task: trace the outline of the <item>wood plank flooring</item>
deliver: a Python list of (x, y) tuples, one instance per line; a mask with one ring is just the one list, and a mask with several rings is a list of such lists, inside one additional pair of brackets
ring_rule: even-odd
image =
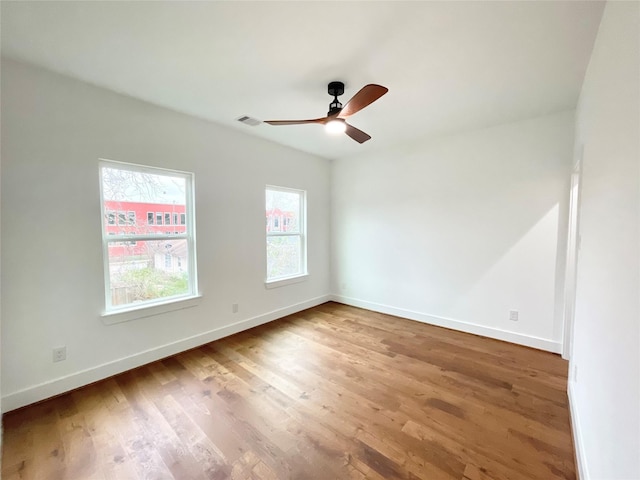
[(180, 479), (430, 479), (482, 480), (575, 479), (566, 390), (567, 363), (556, 355), (333, 303), (329, 303), (209, 344), (5, 415), (2, 468), (2, 479)]

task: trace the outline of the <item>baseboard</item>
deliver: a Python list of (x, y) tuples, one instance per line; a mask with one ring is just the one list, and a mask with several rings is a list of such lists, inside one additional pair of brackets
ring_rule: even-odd
[(569, 407), (571, 422), (571, 426), (575, 452), (578, 480), (589, 480), (589, 477), (584, 449), (584, 445), (582, 438), (581, 429), (575, 401), (574, 382), (568, 381), (567, 391), (569, 403)]
[(512, 332), (453, 319), (431, 315), (414, 311), (333, 294), (330, 299), (336, 302), (369, 310), (401, 317), (429, 324), (461, 331), (517, 344), (529, 347), (556, 353), (561, 353), (562, 349), (562, 343), (538, 337)]
[(246, 319), (193, 336), (125, 357), (40, 384), (6, 395), (2, 397), (2, 409), (3, 413), (58, 395), (123, 372), (181, 352), (272, 321), (324, 303), (330, 300), (330, 295), (325, 295)]

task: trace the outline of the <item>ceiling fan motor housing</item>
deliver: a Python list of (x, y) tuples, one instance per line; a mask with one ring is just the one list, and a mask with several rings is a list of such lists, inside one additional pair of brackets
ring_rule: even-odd
[(329, 83), (328, 88), (328, 93), (334, 97), (334, 101), (330, 105), (328, 116), (336, 114), (340, 112), (342, 108), (342, 104), (339, 102), (337, 97), (344, 93), (344, 82), (334, 81)]

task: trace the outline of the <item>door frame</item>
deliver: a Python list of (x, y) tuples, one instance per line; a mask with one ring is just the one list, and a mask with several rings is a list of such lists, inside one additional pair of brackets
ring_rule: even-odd
[(569, 206), (566, 259), (564, 290), (563, 334), (562, 351), (562, 358), (569, 360), (572, 355), (574, 322), (578, 257), (580, 248), (580, 232), (579, 227), (582, 171), (582, 163), (584, 152), (584, 147), (580, 146), (577, 153), (577, 157), (571, 175), (571, 181), (569, 193)]

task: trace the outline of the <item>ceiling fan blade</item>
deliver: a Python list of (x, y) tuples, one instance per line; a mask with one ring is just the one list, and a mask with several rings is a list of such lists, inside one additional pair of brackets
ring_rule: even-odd
[(339, 118), (346, 118), (356, 113), (369, 105), (388, 92), (388, 88), (375, 84), (367, 84), (351, 98), (342, 109), (338, 115)]
[(346, 126), (345, 133), (354, 140), (361, 144), (367, 141), (372, 138), (368, 134), (345, 122)]
[(326, 123), (328, 117), (322, 117), (322, 118), (303, 120), (272, 120), (265, 121), (263, 122), (275, 126), (284, 125), (294, 125), (303, 124), (318, 123), (322, 123), (320, 124)]

